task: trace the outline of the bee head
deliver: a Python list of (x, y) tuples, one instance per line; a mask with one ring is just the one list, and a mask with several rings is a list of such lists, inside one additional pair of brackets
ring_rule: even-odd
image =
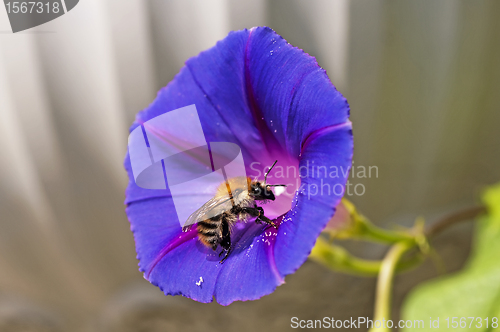
[(263, 183), (257, 182), (252, 182), (250, 186), (249, 195), (255, 199), (256, 200), (269, 200), (274, 201), (275, 199), (274, 193), (272, 191), (269, 185), (264, 185)]
[(268, 200), (273, 201), (275, 200), (275, 196), (270, 187), (275, 187), (280, 186), (287, 187), (283, 184), (279, 184), (267, 185), (267, 177), (270, 172), (276, 164), (277, 159), (265, 174), (264, 182), (262, 183), (256, 180), (250, 183), (250, 178), (247, 179), (249, 186), (249, 195), (256, 200)]

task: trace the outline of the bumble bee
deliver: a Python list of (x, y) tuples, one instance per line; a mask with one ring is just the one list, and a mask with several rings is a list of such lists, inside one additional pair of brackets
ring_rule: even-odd
[[(232, 249), (231, 244), (231, 230), (234, 224), (239, 221), (245, 221), (252, 217), (256, 217), (255, 222), (259, 224), (263, 222), (277, 229), (276, 224), (264, 215), (263, 207), (257, 206), (256, 201), (260, 201), (264, 203), (268, 201), (274, 201), (275, 197), (270, 188), (284, 185), (267, 185), (267, 176), (278, 161), (276, 160), (265, 175), (263, 183), (257, 180), (252, 180), (248, 177), (242, 176), (228, 179), (219, 186), (214, 197), (207, 202), (195, 212), (190, 215), (186, 222), (187, 226), (182, 229), (185, 231), (191, 229), (191, 225), (199, 221), (196, 226), (198, 237), (201, 243), (215, 251), (219, 245), (224, 249), (219, 255), (219, 257), (225, 252), (225, 257), (219, 262), (222, 263), (227, 259)], [(207, 217), (208, 214), (212, 215), (217, 214), (212, 217)]]

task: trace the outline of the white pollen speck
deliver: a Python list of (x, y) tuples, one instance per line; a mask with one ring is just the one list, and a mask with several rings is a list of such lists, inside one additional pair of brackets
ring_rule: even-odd
[(202, 282), (203, 284), (203, 279), (200, 275), (200, 278), (198, 282), (196, 282), (197, 287), (198, 286), (201, 286)]
[(279, 196), (286, 191), (286, 188), (284, 187), (274, 187), (274, 192), (276, 196)]

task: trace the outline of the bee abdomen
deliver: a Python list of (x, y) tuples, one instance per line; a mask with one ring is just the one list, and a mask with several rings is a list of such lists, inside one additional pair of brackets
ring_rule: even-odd
[(233, 225), (237, 221), (238, 217), (238, 215), (234, 213), (224, 213), (222, 216), (222, 221), (224, 221), (228, 223), (229, 225)]
[(216, 217), (205, 220), (198, 222), (197, 226), (198, 236), (199, 240), (206, 246), (212, 248), (214, 251), (220, 243), (222, 236), (221, 229), (221, 225), (222, 221), (220, 216)]
[(202, 235), (200, 235), (199, 238), (200, 241), (206, 246), (213, 249), (214, 250), (216, 250), (218, 245), (219, 245), (220, 241), (219, 237), (216, 236), (210, 237)]
[(197, 225), (198, 230), (214, 230), (219, 228), (220, 226), (220, 221), (214, 221), (209, 219), (207, 220), (198, 222), (198, 227)]

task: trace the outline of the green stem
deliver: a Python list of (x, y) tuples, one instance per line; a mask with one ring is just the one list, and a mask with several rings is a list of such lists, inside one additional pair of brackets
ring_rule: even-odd
[(358, 227), (360, 227), (360, 235), (357, 237), (366, 240), (370, 240), (376, 242), (392, 244), (402, 241), (408, 240), (412, 240), (413, 236), (407, 232), (401, 231), (395, 231), (383, 229), (376, 226), (363, 217), (358, 220)]
[(329, 233), (333, 238), (342, 239), (357, 239), (370, 241), (388, 244), (392, 244), (398, 242), (406, 240), (412, 240), (413, 238), (411, 234), (407, 231), (396, 231), (383, 229), (376, 226), (367, 219), (367, 218), (357, 211), (356, 207), (351, 202), (344, 198), (343, 197), (342, 202), (345, 209), (348, 211), (350, 218), (349, 222), (343, 227), (336, 229), (327, 230), (326, 233)]
[(309, 257), (313, 260), (335, 271), (344, 272), (362, 276), (376, 276), (380, 270), (381, 262), (379, 261), (373, 261), (357, 258), (351, 255), (348, 251), (341, 247), (328, 243), (324, 238), (319, 237)]
[[(323, 265), (335, 271), (340, 272), (348, 273), (359, 276), (374, 277), (378, 275), (381, 269), (382, 261), (378, 260), (369, 260), (358, 258), (352, 255), (345, 249), (343, 247), (332, 244), (322, 237), (319, 237), (309, 257), (314, 261)], [(406, 260), (398, 262), (396, 269), (396, 272), (406, 271), (420, 264), (423, 260), (426, 257), (420, 253), (417, 253)]]
[[(395, 271), (399, 261), (405, 252), (406, 252), (416, 244), (411, 241), (403, 241), (392, 246), (383, 260), (377, 282), (374, 321), (387, 322), (391, 317), (391, 310), (392, 288)], [(379, 332), (392, 331), (384, 323), (381, 328), (372, 327), (369, 332), (375, 331)]]
[[(389, 244), (393, 245), (382, 261), (373, 261), (357, 258), (351, 255), (343, 248), (332, 244), (320, 236), (310, 256), (314, 260), (334, 270), (364, 276), (374, 276), (378, 274), (374, 321), (386, 322), (390, 319), (392, 291), (392, 285), (395, 273), (412, 268), (422, 262), (432, 251), (429, 246), (428, 240), (445, 229), (459, 222), (475, 218), (484, 212), (485, 208), (481, 206), (463, 210), (448, 216), (425, 229), (423, 219), (419, 218), (412, 229), (401, 231), (386, 230), (373, 225), (370, 221), (358, 212), (353, 204), (344, 198), (342, 202), (349, 213), (350, 219), (344, 228), (325, 230), (324, 234), (337, 239), (357, 239)], [(402, 262), (401, 257), (412, 248), (416, 248), (418, 251)], [(386, 332), (392, 330), (385, 325), (380, 328), (372, 327), (370, 331)]]

